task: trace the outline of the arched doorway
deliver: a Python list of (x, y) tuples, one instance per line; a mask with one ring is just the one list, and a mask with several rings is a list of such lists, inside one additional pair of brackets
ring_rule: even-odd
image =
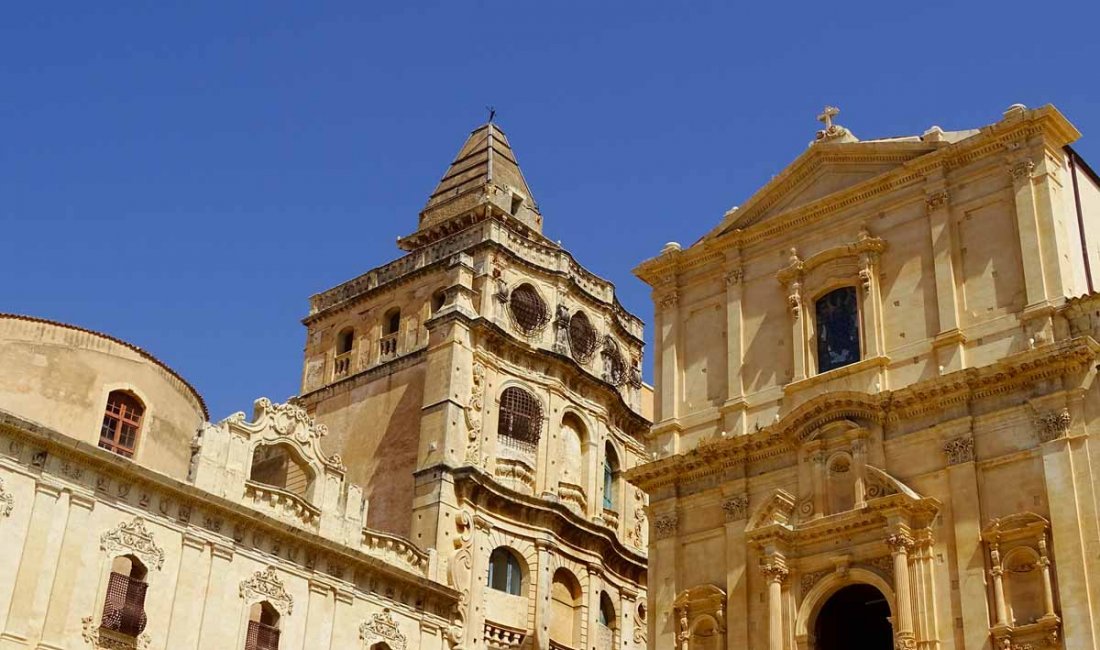
[(886, 597), (872, 585), (860, 583), (846, 586), (837, 591), (822, 605), (814, 624), (814, 650), (893, 650), (893, 633), (890, 621), (890, 609)]

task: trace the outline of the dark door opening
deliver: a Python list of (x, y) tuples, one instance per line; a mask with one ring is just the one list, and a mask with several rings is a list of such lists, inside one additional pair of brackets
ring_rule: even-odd
[(818, 613), (814, 628), (815, 650), (893, 650), (893, 632), (889, 619), (890, 613), (887, 601), (879, 590), (869, 584), (856, 584), (842, 588), (829, 598)]

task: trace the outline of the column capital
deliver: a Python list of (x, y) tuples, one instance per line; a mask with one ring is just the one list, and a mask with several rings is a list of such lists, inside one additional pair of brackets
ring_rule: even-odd
[(760, 566), (761, 572), (769, 583), (783, 583), (789, 575), (789, 570), (784, 559), (780, 556), (770, 556)]

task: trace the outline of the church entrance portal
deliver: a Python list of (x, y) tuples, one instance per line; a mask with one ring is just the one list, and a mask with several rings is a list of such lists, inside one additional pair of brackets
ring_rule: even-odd
[(814, 625), (814, 650), (893, 650), (893, 632), (889, 619), (890, 613), (889, 606), (883, 594), (874, 587), (867, 584), (857, 584), (844, 587), (832, 595), (821, 608)]

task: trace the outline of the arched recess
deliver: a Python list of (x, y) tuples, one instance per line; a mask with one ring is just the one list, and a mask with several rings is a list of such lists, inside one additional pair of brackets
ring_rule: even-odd
[(312, 489), (316, 476), (308, 462), (300, 456), (296, 450), (287, 444), (275, 443), (255, 445), (249, 475), (250, 481), (282, 489), (297, 495), (308, 501), (313, 501)]
[(245, 642), (245, 650), (278, 650), (280, 635), (280, 614), (271, 602), (264, 600), (252, 604), (249, 609), (249, 620)]
[(581, 648), (583, 600), (583, 591), (579, 582), (574, 574), (562, 566), (554, 572), (551, 585), (550, 640), (571, 648)]
[(799, 650), (813, 650), (811, 632), (821, 609), (831, 596), (846, 586), (865, 584), (872, 586), (882, 594), (889, 608), (891, 618), (896, 617), (895, 594), (890, 584), (875, 572), (863, 568), (853, 567), (844, 572), (835, 572), (821, 579), (810, 591), (805, 594), (799, 607), (795, 623), (795, 640)]
[(589, 438), (588, 430), (583, 421), (576, 413), (567, 411), (562, 417), (559, 436), (560, 442), (560, 471), (557, 490), (560, 499), (568, 507), (581, 514), (587, 510), (588, 502), (587, 486), (588, 482), (587, 464), (589, 456), (586, 452)]
[(725, 647), (726, 624), (725, 620), (726, 594), (722, 589), (710, 584), (701, 584), (679, 593), (673, 603), (676, 625), (676, 631), (679, 638), (687, 640), (687, 650), (718, 650)]

